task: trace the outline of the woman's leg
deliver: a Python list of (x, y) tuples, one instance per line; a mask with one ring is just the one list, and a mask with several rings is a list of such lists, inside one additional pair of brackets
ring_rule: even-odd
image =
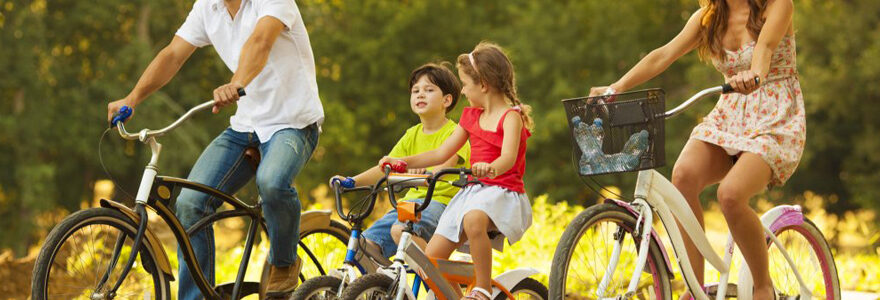
[(767, 250), (764, 238), (763, 226), (754, 210), (749, 205), (749, 199), (766, 188), (772, 175), (770, 167), (759, 155), (751, 153), (744, 153), (721, 182), (717, 192), (718, 201), (729, 227), (734, 240), (741, 251), (750, 269), (755, 285), (754, 300), (772, 300), (772, 287), (769, 272)]
[[(721, 147), (698, 140), (692, 139), (687, 142), (675, 164), (672, 175), (672, 182), (685, 198), (702, 227), (703, 223), (703, 213), (699, 197), (703, 189), (722, 180), (732, 165), (730, 158)], [(702, 285), (704, 269), (704, 259), (688, 235), (684, 234), (684, 241), (691, 265), (698, 280)], [(690, 299), (690, 294), (685, 292), (680, 299)], [(679, 224), (679, 231), (685, 231)]]

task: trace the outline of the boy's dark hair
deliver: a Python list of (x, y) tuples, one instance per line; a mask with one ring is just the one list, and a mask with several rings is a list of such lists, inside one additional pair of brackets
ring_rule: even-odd
[(461, 92), (461, 85), (457, 78), (450, 68), (451, 64), (447, 62), (442, 62), (440, 63), (428, 63), (417, 68), (411, 73), (409, 81), (409, 88), (411, 89), (422, 76), (427, 76), (428, 80), (439, 87), (444, 95), (452, 95), (452, 100), (450, 106), (446, 108), (446, 113), (450, 112), (456, 105)]

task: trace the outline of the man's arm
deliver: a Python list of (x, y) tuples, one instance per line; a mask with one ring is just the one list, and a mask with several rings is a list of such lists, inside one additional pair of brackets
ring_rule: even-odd
[(229, 83), (218, 87), (214, 92), (215, 105), (213, 110), (215, 114), (223, 107), (233, 103), (239, 99), (237, 90), (246, 86), (260, 73), (265, 66), (269, 56), (272, 47), (280, 34), (285, 27), (279, 19), (271, 16), (266, 16), (259, 19), (253, 32), (243, 46), (239, 60), (238, 67)]
[(121, 106), (127, 106), (134, 107), (139, 104), (148, 96), (163, 86), (174, 77), (181, 67), (197, 48), (193, 45), (176, 35), (169, 44), (158, 53), (148, 66), (139, 79), (136, 85), (132, 90), (125, 98), (117, 100), (108, 104), (108, 122), (111, 118), (113, 113), (117, 112)]

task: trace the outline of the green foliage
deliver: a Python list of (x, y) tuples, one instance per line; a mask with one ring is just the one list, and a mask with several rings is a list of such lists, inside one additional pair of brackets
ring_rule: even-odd
[[(407, 106), (406, 78), (412, 69), (434, 59), (452, 61), (482, 40), (492, 40), (507, 49), (517, 69), (519, 98), (534, 106), (536, 129), (529, 143), (527, 184), (530, 195), (548, 193), (551, 199), (578, 204), (590, 203), (599, 196), (583, 186), (570, 168), (569, 139), (560, 99), (584, 95), (590, 86), (605, 85), (617, 79), (642, 56), (674, 37), (697, 6), (694, 0), (560, 1), (491, 0), (474, 3), (465, 1), (305, 0), (298, 2), (310, 35), (316, 61), (320, 91), (327, 116), (319, 147), (295, 184), (302, 191), (312, 190), (334, 174), (353, 174), (374, 164), (417, 119)], [(192, 5), (192, 1), (146, 1), (0, 0), (0, 77), (0, 167), (0, 248), (11, 247), (22, 255), (52, 224), (36, 225), (29, 221), (52, 209), (75, 210), (92, 198), (93, 181), (107, 178), (98, 161), (97, 139), (105, 127), (105, 103), (125, 96), (153, 56), (168, 43)], [(780, 189), (776, 201), (809, 189), (824, 194), (839, 194), (834, 212), (861, 207), (878, 208), (880, 159), (877, 155), (878, 109), (880, 66), (880, 4), (874, 0), (830, 1), (796, 1), (795, 23), (798, 36), (801, 78), (808, 112), (808, 143), (801, 166), (789, 185)], [(196, 51), (174, 80), (139, 107), (128, 127), (132, 129), (161, 127), (210, 96), (211, 90), (232, 76), (211, 48)], [(161, 174), (184, 177), (204, 147), (227, 126), (231, 108), (217, 115), (200, 115), (160, 141), (166, 146), (160, 165)], [(694, 91), (722, 82), (722, 76), (690, 53), (656, 79), (641, 87), (665, 87), (670, 107)], [(141, 144), (121, 141), (111, 132), (103, 145), (104, 161), (120, 187), (133, 195), (150, 151)], [(667, 160), (671, 166), (694, 124), (712, 108), (709, 100), (667, 123)], [(598, 182), (630, 191), (632, 174), (601, 177)], [(449, 115), (455, 120), (466, 101)], [(241, 197), (254, 198), (252, 186)], [(117, 191), (116, 198), (126, 200), (128, 195)], [(305, 202), (311, 201), (307, 192), (301, 193)]]

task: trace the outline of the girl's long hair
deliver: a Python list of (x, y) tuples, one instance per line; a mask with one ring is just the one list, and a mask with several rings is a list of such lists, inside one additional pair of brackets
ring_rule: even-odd
[[(496, 89), (505, 95), (511, 106), (519, 106), (522, 118), (525, 128), (531, 131), (534, 127), (534, 123), (531, 114), (531, 106), (523, 103), (517, 95), (514, 67), (502, 48), (496, 44), (484, 41), (478, 44), (472, 52), (459, 55), (457, 59), (457, 68), (469, 76), (475, 79), (476, 82), (482, 82)], [(470, 60), (473, 56), (473, 62)]]

